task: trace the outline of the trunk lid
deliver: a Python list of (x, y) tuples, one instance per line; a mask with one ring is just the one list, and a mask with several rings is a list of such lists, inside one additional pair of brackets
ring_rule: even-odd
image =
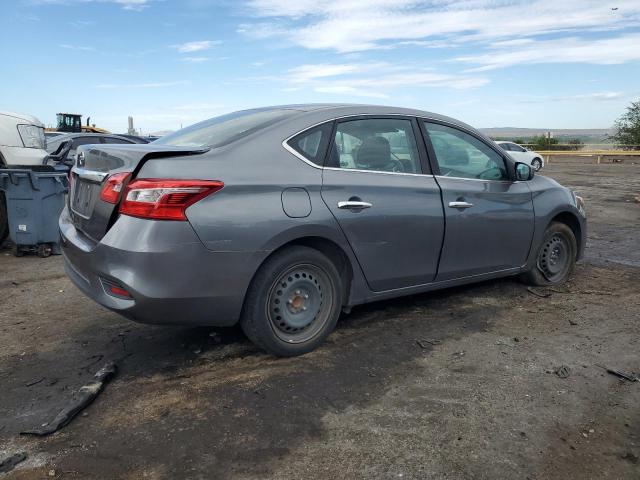
[(179, 157), (201, 154), (209, 150), (201, 148), (176, 147), (164, 145), (144, 144), (126, 145), (120, 144), (95, 146), (79, 147), (75, 164), (70, 174), (71, 180), (71, 186), (68, 201), (69, 211), (75, 227), (96, 242), (100, 241), (114, 221), (119, 205), (106, 202), (101, 200), (100, 196), (103, 186), (110, 176), (117, 173), (130, 172), (133, 177), (146, 161), (155, 158)]

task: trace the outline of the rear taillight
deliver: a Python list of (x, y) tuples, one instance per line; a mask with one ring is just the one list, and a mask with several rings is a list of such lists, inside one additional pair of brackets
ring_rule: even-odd
[(119, 202), (121, 193), (123, 188), (131, 174), (127, 171), (122, 173), (118, 173), (110, 176), (103, 187), (100, 196), (101, 200), (112, 204), (116, 204)]
[(175, 220), (182, 221), (187, 220), (185, 211), (188, 207), (209, 195), (220, 190), (225, 185), (220, 181), (178, 180), (154, 179), (138, 179), (131, 182), (126, 188), (123, 200), (119, 210), (121, 214), (142, 218), (162, 220)]

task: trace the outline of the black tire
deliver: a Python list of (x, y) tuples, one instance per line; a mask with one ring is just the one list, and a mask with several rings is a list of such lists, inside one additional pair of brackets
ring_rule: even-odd
[(532, 269), (523, 274), (523, 278), (526, 283), (537, 286), (546, 286), (562, 284), (566, 281), (573, 270), (576, 262), (577, 252), (577, 242), (574, 234), (570, 227), (565, 224), (557, 222), (552, 222), (545, 232), (543, 239), (536, 255), (536, 262)]
[(293, 246), (275, 254), (262, 265), (251, 282), (244, 303), (240, 324), (247, 337), (260, 348), (276, 356), (287, 357), (305, 354), (317, 348), (334, 329), (340, 314), (343, 301), (341, 277), (336, 267), (327, 257), (317, 250), (303, 246)]
[(532, 168), (536, 171), (536, 172), (541, 170), (542, 166), (542, 160), (539, 158), (534, 158), (531, 163)]

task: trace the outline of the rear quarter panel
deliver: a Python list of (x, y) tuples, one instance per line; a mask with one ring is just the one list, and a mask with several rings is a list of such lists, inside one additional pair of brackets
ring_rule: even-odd
[[(154, 159), (146, 162), (138, 174), (138, 178), (164, 178), (220, 180), (225, 183), (223, 189), (193, 205), (186, 212), (191, 225), (206, 248), (216, 252), (242, 252), (252, 264), (249, 269), (255, 272), (270, 253), (290, 242), (304, 238), (317, 237), (327, 239), (339, 246), (349, 258), (353, 272), (353, 285), (364, 281), (358, 264), (342, 232), (321, 198), (322, 170), (306, 164), (283, 148), (280, 142), (287, 137), (267, 136), (217, 149), (202, 155), (177, 159)], [(311, 210), (308, 216), (293, 218), (285, 213), (282, 202), (282, 191), (291, 188), (305, 189), (310, 196), (305, 200), (307, 208), (310, 200)], [(248, 287), (251, 277), (244, 279), (244, 291)], [(351, 292), (364, 292), (358, 287)]]

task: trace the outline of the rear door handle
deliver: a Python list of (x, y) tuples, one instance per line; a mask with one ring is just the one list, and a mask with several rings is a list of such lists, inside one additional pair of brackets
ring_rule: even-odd
[(474, 204), (463, 201), (451, 201), (453, 202), (449, 202), (448, 206), (451, 208), (465, 209), (474, 206), (472, 205)]
[(355, 201), (349, 200), (351, 201), (342, 201), (338, 202), (338, 209), (360, 210), (372, 207), (374, 205), (370, 203), (362, 201)]

